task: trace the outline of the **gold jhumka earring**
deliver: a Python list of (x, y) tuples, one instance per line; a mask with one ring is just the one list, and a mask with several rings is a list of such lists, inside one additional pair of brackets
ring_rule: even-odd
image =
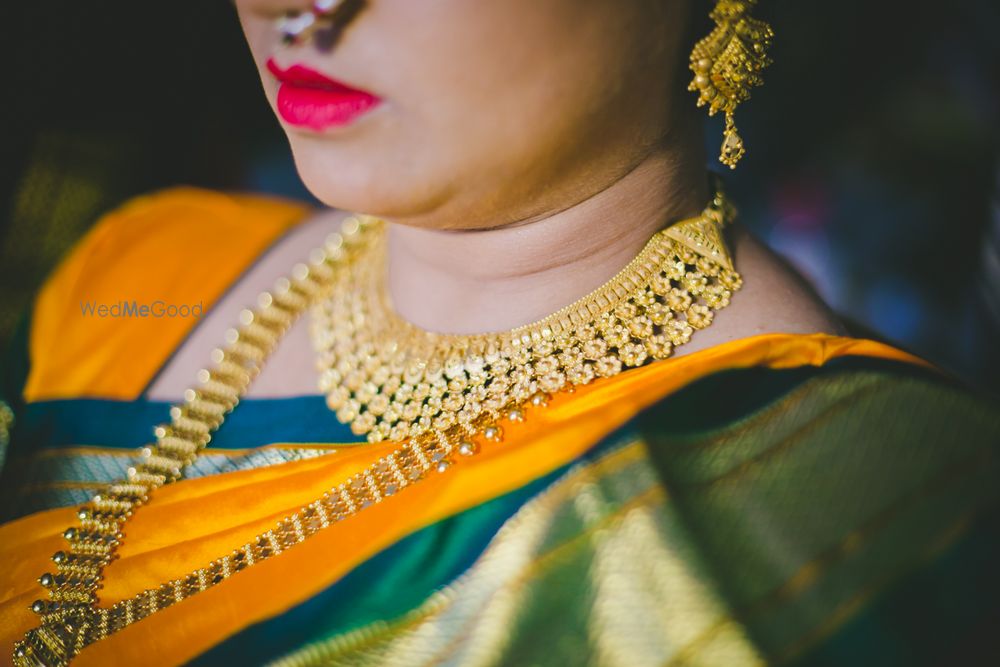
[(716, 24), (715, 29), (695, 45), (691, 54), (690, 68), (696, 74), (687, 89), (699, 92), (698, 107), (708, 104), (710, 117), (719, 111), (725, 112), (725, 127), (719, 161), (733, 169), (746, 152), (743, 141), (737, 132), (733, 116), (736, 106), (750, 98), (750, 89), (763, 83), (760, 72), (772, 62), (767, 53), (774, 34), (769, 24), (748, 16), (757, 0), (718, 0), (710, 16)]

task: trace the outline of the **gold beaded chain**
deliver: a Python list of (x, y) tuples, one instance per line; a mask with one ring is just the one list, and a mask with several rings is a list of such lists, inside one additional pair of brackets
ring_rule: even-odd
[[(424, 478), (429, 471), (446, 472), (456, 454), (472, 457), (478, 450), (477, 435), (496, 442), (503, 438), (501, 420), (523, 421), (528, 406), (545, 406), (553, 393), (671, 355), (673, 347), (687, 342), (693, 331), (709, 325), (714, 311), (725, 306), (742, 281), (729, 260), (720, 230), (735, 214), (720, 190), (701, 215), (656, 232), (636, 258), (601, 287), (543, 320), (499, 334), (451, 335), (422, 331), (394, 314), (385, 284), (384, 222), (367, 216), (352, 217), (287, 278), (259, 297), (257, 309), (242, 311), (239, 328), (227, 331), (226, 346), (212, 352), (213, 369), (198, 371), (199, 386), (185, 391), (183, 404), (170, 408), (171, 423), (154, 428), (156, 442), (140, 450), (140, 461), (122, 481), (110, 485), (78, 511), (79, 524), (63, 532), (69, 547), (54, 554), (55, 571), (38, 578), (50, 596), (31, 605), (42, 621), (14, 646), (15, 665), (67, 665), (81, 650), (139, 620), (209, 588)], [(194, 572), (102, 609), (97, 602), (104, 569), (116, 556), (125, 522), (156, 488), (179, 479), (247, 389), (278, 341), (300, 314), (311, 307), (314, 318), (312, 334), (323, 369), (319, 383), (338, 419), (372, 442), (391, 439), (401, 446), (238, 548)]]
[(78, 512), (79, 526), (68, 528), (63, 534), (69, 545), (52, 556), (57, 571), (44, 574), (38, 580), (49, 591), (49, 601), (37, 600), (30, 607), (41, 617), (41, 624), (15, 645), (14, 660), (15, 665), (65, 665), (85, 647), (156, 611), (207, 587), (280, 549), (280, 543), (249, 544), (190, 576), (103, 609), (97, 606), (104, 568), (116, 557), (116, 550), (123, 538), (122, 527), (136, 509), (147, 502), (154, 489), (181, 478), (183, 468), (193, 462), (257, 375), (279, 339), (309, 304), (320, 298), (336, 281), (343, 268), (363, 248), (362, 222), (354, 217), (345, 221), (341, 233), (332, 235), (322, 252), (312, 254), (309, 265), (299, 264), (293, 269), (291, 278), (279, 278), (274, 290), (259, 295), (257, 309), (242, 311), (240, 328), (226, 331), (226, 348), (212, 351), (213, 370), (198, 371), (199, 386), (185, 391), (183, 404), (171, 407), (169, 424), (154, 428), (156, 443), (140, 449), (140, 463), (128, 469), (126, 479), (105, 488)]

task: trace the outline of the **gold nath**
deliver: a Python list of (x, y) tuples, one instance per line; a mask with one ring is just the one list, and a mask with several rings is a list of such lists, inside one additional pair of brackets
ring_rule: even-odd
[[(14, 646), (16, 666), (64, 666), (85, 647), (285, 551), (327, 527), (393, 495), (433, 472), (447, 472), (456, 455), (473, 456), (478, 450), (475, 437), (502, 440), (501, 419), (522, 420), (527, 405), (545, 406), (551, 393), (669, 356), (674, 346), (687, 342), (693, 332), (710, 324), (714, 310), (725, 306), (742, 281), (730, 263), (720, 231), (734, 213), (720, 192), (699, 217), (677, 223), (655, 234), (636, 258), (602, 287), (541, 321), (500, 334), (453, 336), (420, 331), (393, 314), (384, 289), (383, 222), (367, 217), (349, 218), (340, 230), (269, 292), (262, 293), (256, 309), (242, 311), (240, 328), (228, 331), (226, 348), (213, 351), (214, 368), (198, 371), (198, 382), (170, 412), (171, 422), (154, 428), (156, 442), (140, 450), (140, 460), (124, 480), (109, 485), (78, 511), (79, 524), (64, 531), (67, 546), (53, 555), (54, 571), (38, 578), (49, 597), (31, 604), (41, 623)], [(184, 468), (195, 460), (244, 393), (286, 330), (308, 307), (315, 307), (314, 340), (321, 351), (322, 381), (339, 419), (374, 442), (388, 437), (400, 443), (393, 451), (279, 521), (270, 529), (193, 572), (106, 607), (99, 607), (98, 593), (106, 566), (115, 558), (127, 520), (161, 486), (181, 479)]]

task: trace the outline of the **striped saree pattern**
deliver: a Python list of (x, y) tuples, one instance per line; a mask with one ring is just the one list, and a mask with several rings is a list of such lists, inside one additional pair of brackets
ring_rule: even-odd
[[(997, 463), (984, 426), (997, 438), (997, 419), (909, 368), (851, 356), (817, 369), (735, 371), (705, 378), (639, 413), (576, 461), (535, 484), (424, 529), (391, 548), (298, 608), (249, 628), (204, 654), (195, 665), (228, 664), (263, 656), (275, 665), (497, 665), (580, 665), (949, 664), (960, 652), (992, 650), (973, 630), (999, 614), (1000, 579), (990, 564), (1000, 557), (996, 509)], [(454, 554), (460, 565), (429, 583), (405, 567), (429, 553), (435, 543), (434, 559)], [(877, 423), (851, 413), (861, 403), (873, 415), (907, 417), (905, 425)], [(512, 501), (519, 509), (501, 523), (494, 512)], [(491, 538), (481, 548), (473, 529), (483, 521)], [(939, 418), (944, 412), (962, 418), (957, 424)], [(754, 406), (741, 405), (753, 389)]]

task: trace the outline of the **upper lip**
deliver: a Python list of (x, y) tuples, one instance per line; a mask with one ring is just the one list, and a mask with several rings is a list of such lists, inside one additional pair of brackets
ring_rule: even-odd
[(284, 69), (278, 65), (274, 58), (269, 58), (266, 63), (267, 70), (280, 82), (297, 86), (344, 92), (351, 91), (365, 92), (330, 77), (305, 65), (293, 64)]

